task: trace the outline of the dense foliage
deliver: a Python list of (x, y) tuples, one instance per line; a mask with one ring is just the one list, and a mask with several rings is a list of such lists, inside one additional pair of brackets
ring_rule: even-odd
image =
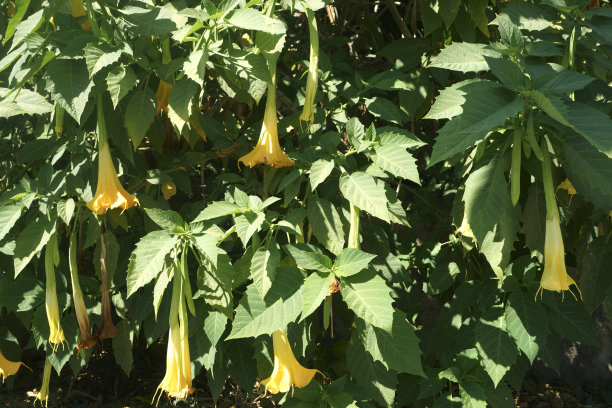
[(418, 405), (422, 406), (513, 407), (526, 370), (537, 358), (559, 372), (561, 339), (599, 345), (590, 315), (607, 298), (612, 282), (612, 116), (612, 10), (607, 3), (572, 0), (493, 1), (481, 0), (333, 0), (215, 0), (131, 1), (3, 0), (0, 14), (0, 374), (12, 385), (25, 348), (47, 353), (40, 400), (53, 392), (54, 371), (70, 370), (77, 376), (101, 342), (111, 345), (116, 361), (128, 375), (137, 363), (131, 353), (167, 341), (166, 377), (159, 379), (158, 397), (183, 398), (193, 393), (192, 376), (205, 371), (208, 391), (216, 401), (229, 377), (249, 393), (255, 384), (285, 406), (334, 408)]

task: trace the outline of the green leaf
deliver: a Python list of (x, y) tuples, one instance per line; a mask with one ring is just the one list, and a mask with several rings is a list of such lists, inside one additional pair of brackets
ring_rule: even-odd
[(114, 67), (108, 74), (106, 78), (107, 87), (110, 94), (114, 109), (118, 104), (137, 83), (137, 77), (132, 68), (121, 66)]
[(601, 153), (584, 138), (575, 134), (565, 134), (563, 141), (563, 148), (562, 155), (565, 172), (579, 194), (583, 196), (600, 208), (607, 212), (612, 211), (612, 184), (608, 181), (612, 179), (612, 159)]
[(257, 249), (251, 260), (250, 272), (255, 286), (259, 292), (263, 299), (270, 289), (274, 280), (280, 261), (280, 252), (275, 243), (271, 243), (268, 245)]
[(151, 220), (161, 228), (170, 232), (178, 228), (183, 229), (185, 224), (181, 216), (177, 212), (170, 210), (165, 210), (154, 208), (145, 208), (145, 211)]
[(204, 209), (192, 222), (193, 223), (204, 221), (233, 214), (239, 213), (242, 211), (238, 205), (225, 201), (216, 201), (218, 202), (213, 202), (208, 205)]
[(332, 262), (330, 258), (320, 252), (318, 248), (314, 246), (306, 244), (287, 244), (283, 246), (284, 251), (288, 253), (294, 260), (297, 266), (307, 270), (314, 270), (329, 273), (332, 267)]
[[(44, 20), (44, 10), (42, 9), (30, 15), (27, 19), (22, 21), (16, 28), (11, 48), (11, 50), (13, 49), (30, 34), (38, 29), (42, 24)], [(10, 20), (9, 23), (10, 26)], [(7, 29), (8, 32), (8, 26)]]
[(140, 144), (154, 119), (156, 111), (156, 107), (152, 93), (148, 88), (146, 91), (138, 90), (133, 93), (127, 106), (125, 116), (125, 125), (128, 131), (128, 134), (132, 140), (134, 148), (137, 148)]
[(378, 118), (400, 125), (404, 118), (402, 113), (400, 109), (392, 102), (388, 99), (383, 97), (374, 97), (365, 101), (367, 110), (373, 115)]
[(516, 342), (520, 350), (522, 350), (532, 363), (535, 359), (539, 351), (545, 344), (548, 331), (548, 318), (545, 310), (541, 303), (537, 303), (523, 292), (518, 291), (510, 294), (505, 311), (505, 315), (507, 330)]
[(549, 310), (549, 319), (552, 327), (562, 336), (570, 340), (599, 347), (599, 340), (592, 323), (591, 317), (587, 311), (582, 301), (578, 301), (572, 300), (563, 301), (559, 304), (555, 302), (554, 308)]
[(339, 276), (350, 276), (358, 273), (367, 268), (369, 264), (377, 255), (374, 255), (367, 253), (355, 248), (345, 248), (337, 257), (334, 266), (335, 273)]
[(56, 59), (47, 64), (46, 77), (49, 85), (49, 89), (54, 96), (54, 99), (80, 124), (81, 117), (89, 98), (89, 94), (94, 83), (90, 79), (86, 64), (83, 60), (67, 59)]
[(485, 393), (481, 385), (477, 382), (468, 380), (469, 381), (464, 381), (459, 384), (459, 389), (462, 403), (464, 408), (486, 408), (487, 406)]
[(3, 41), (3, 45), (7, 43), (12, 37), (15, 32), (17, 27), (22, 20), (25, 15), (31, 0), (15, 0), (15, 9), (13, 17), (10, 18), (7, 25), (6, 30)]
[(40, 281), (24, 274), (19, 276), (14, 281), (7, 283), (0, 279), (0, 303), (9, 311), (20, 312), (24, 312), (35, 309), (39, 305), (43, 303), (45, 299), (45, 291)]
[(467, 9), (470, 15), (472, 20), (485, 36), (489, 37), (490, 35), (488, 30), (488, 26), (489, 22), (487, 17), (486, 12), (488, 5), (488, 0), (468, 0), (467, 5)]
[(543, 93), (549, 93), (561, 96), (582, 89), (595, 80), (595, 78), (573, 71), (566, 70), (561, 66), (554, 64), (548, 64), (552, 67), (553, 72), (537, 76), (533, 81), (533, 87)]
[(265, 219), (265, 214), (261, 212), (256, 213), (250, 212), (246, 212), (248, 213), (241, 214), (235, 217), (234, 219), (236, 227), (236, 233), (243, 243), (245, 248), (251, 238), (261, 227)]
[(303, 307), (300, 321), (302, 321), (317, 309), (328, 294), (330, 290), (330, 286), (329, 286), (334, 278), (334, 274), (327, 274), (315, 271), (306, 278), (302, 287), (302, 301)]
[(125, 20), (130, 23), (130, 29), (134, 32), (144, 37), (154, 36), (158, 37), (170, 34), (187, 23), (187, 17), (181, 14), (173, 3), (168, 3), (161, 7), (157, 6), (147, 9), (133, 6), (129, 6), (118, 9), (124, 16)]
[(539, 254), (543, 257), (544, 249), (545, 233), (546, 211), (545, 197), (543, 188), (540, 183), (532, 183), (529, 188), (527, 199), (523, 213), (523, 229), (522, 231), (525, 235), (525, 242), (528, 249), (535, 255)]
[(128, 376), (133, 368), (133, 364), (132, 345), (134, 332), (131, 328), (126, 320), (120, 320), (116, 327), (119, 329), (119, 334), (112, 338), (112, 347), (114, 356), (116, 362)]
[(507, 59), (499, 58), (493, 58), (485, 57), (486, 60), (493, 74), (509, 89), (519, 91), (526, 89), (527, 85), (527, 80), (518, 64)]
[(191, 239), (195, 246), (197, 248), (201, 255), (205, 257), (211, 262), (214, 267), (217, 267), (217, 259), (220, 251), (217, 245), (217, 239), (214, 235), (205, 233), (206, 234), (192, 234)]
[(362, 343), (356, 339), (357, 335), (353, 335), (346, 351), (346, 363), (348, 371), (355, 380), (365, 391), (374, 400), (386, 407), (392, 407), (395, 397), (395, 391), (397, 384), (397, 375), (390, 370), (386, 369), (380, 362), (374, 361), (364, 348)]
[(127, 287), (127, 297), (131, 296), (137, 290), (153, 280), (157, 276), (164, 266), (165, 260), (178, 241), (178, 237), (167, 233), (166, 231), (161, 230), (152, 232), (140, 239), (131, 255), (126, 277)]
[(510, 52), (515, 52), (522, 49), (524, 46), (524, 38), (518, 26), (513, 23), (510, 19), (504, 16), (497, 17), (498, 30), (499, 30), (502, 43), (512, 48)]
[(156, 320), (157, 318), (162, 299), (164, 294), (166, 290), (169, 285), (170, 281), (169, 271), (166, 269), (159, 274), (155, 283), (153, 293), (153, 304), (155, 316)]
[(227, 323), (228, 319), (224, 314), (217, 311), (210, 311), (204, 321), (204, 330), (208, 338), (211, 342), (213, 346), (216, 345), (221, 338), (226, 328)]
[[(499, 16), (505, 16), (521, 30), (536, 31), (541, 31), (551, 26), (554, 19), (542, 8), (534, 4), (523, 2), (509, 2), (502, 10)], [(499, 17), (498, 17), (490, 23), (493, 24), (497, 24)]]
[(387, 171), (397, 177), (400, 177), (414, 182), (420, 185), (419, 175), (416, 164), (416, 159), (409, 154), (405, 149), (399, 146), (388, 144), (384, 145), (375, 146), (375, 154), (371, 156), (374, 163), (375, 163), (384, 170)]
[(462, 105), (469, 99), (477, 98), (479, 93), (488, 92), (492, 92), (492, 89), (497, 89), (502, 88), (502, 85), (494, 81), (479, 79), (469, 79), (453, 84), (453, 85), (441, 90), (433, 105), (429, 111), (424, 117), (424, 119), (450, 119), (462, 113), (463, 111)]
[(377, 183), (375, 179), (370, 175), (364, 172), (359, 171), (351, 174), (345, 173), (341, 176), (339, 182), (340, 190), (346, 199), (352, 204), (365, 211), (385, 221), (390, 222), (389, 212), (387, 206), (388, 202), (385, 193), (383, 185)]
[(503, 125), (508, 118), (513, 116), (523, 108), (524, 104), (523, 98), (503, 88), (492, 88), (487, 92), (469, 94), (470, 98), (464, 103), (462, 114), (452, 119), (439, 131), (433, 150), (430, 162), (430, 166), (464, 151), (486, 137), (487, 134), (495, 128)]
[(263, 334), (270, 334), (277, 330), (285, 328), (288, 324), (296, 319), (302, 310), (302, 303), (301, 286), (304, 280), (303, 275), (299, 269), (295, 268), (280, 267), (277, 273), (283, 275), (283, 279), (276, 279), (263, 301), (255, 285), (250, 285), (241, 299), (237, 308), (232, 330), (227, 339), (232, 339), (248, 337), (256, 337)]
[[(0, 117), (7, 118), (18, 115), (33, 115), (37, 114), (40, 115), (48, 113), (52, 111), (53, 107), (42, 95), (27, 89), (20, 89), (19, 91), (9, 96), (4, 99), (0, 100)], [(0, 88), (0, 97), (3, 97), (8, 94), (9, 90), (5, 88)]]
[(175, 84), (170, 94), (168, 102), (168, 116), (173, 124), (181, 131), (183, 128), (186, 122), (188, 122), (191, 115), (193, 107), (192, 100), (198, 89), (197, 83), (188, 78), (185, 77)]
[(248, 30), (254, 30), (265, 31), (274, 34), (282, 34), (286, 32), (286, 28), (280, 20), (269, 18), (259, 11), (252, 8), (241, 8), (233, 11), (229, 16), (228, 21), (233, 26)]
[(185, 75), (193, 81), (197, 83), (203, 83), (205, 80), (205, 74), (206, 64), (208, 60), (208, 54), (206, 50), (196, 50), (190, 54), (188, 59), (184, 62), (183, 68)]
[(309, 171), (310, 175), (310, 181), (311, 189), (314, 191), (319, 184), (320, 184), (330, 175), (334, 168), (334, 164), (333, 160), (323, 159), (319, 159), (313, 163)]
[(1, 242), (10, 230), (15, 224), (21, 216), (21, 212), (23, 205), (21, 200), (15, 200), (4, 205), (0, 206), (0, 240)]
[(431, 60), (429, 67), (441, 68), (463, 72), (470, 72), (487, 71), (489, 68), (484, 56), (497, 57), (500, 55), (495, 51), (487, 48), (488, 46), (484, 44), (479, 44), (460, 42), (454, 42), (445, 46), (438, 55)]
[(477, 322), (475, 328), (476, 347), (480, 356), (480, 363), (489, 375), (495, 387), (499, 383), (508, 370), (511, 368), (519, 354), (515, 343), (506, 332), (506, 322), (501, 308), (494, 308), (487, 311)]
[(582, 272), (579, 283), (584, 303), (589, 313), (591, 313), (606, 299), (609, 289), (612, 284), (612, 274), (609, 273), (609, 267), (612, 263), (612, 248), (609, 242), (603, 237), (599, 237), (588, 244), (587, 248), (579, 254), (577, 269)]
[(307, 217), (313, 233), (317, 240), (330, 251), (335, 254), (339, 253), (343, 249), (345, 241), (344, 237), (344, 233), (340, 217), (334, 205), (324, 198), (312, 198), (308, 200), (307, 209)]
[(391, 290), (386, 284), (384, 280), (373, 271), (366, 270), (358, 274), (345, 277), (342, 282), (342, 295), (349, 308), (355, 312), (355, 314), (370, 324), (391, 333), (393, 322), (393, 314), (392, 299), (390, 295)]
[(84, 50), (86, 63), (90, 78), (106, 66), (111, 65), (119, 61), (122, 51), (121, 50), (114, 49), (105, 43), (99, 44), (88, 43)]
[(546, 96), (537, 91), (531, 91), (532, 96), (540, 108), (551, 117), (562, 124), (570, 127), (585, 138), (601, 152), (612, 159), (612, 140), (609, 136), (612, 132), (612, 119), (607, 115), (596, 109), (581, 103), (567, 100), (554, 96)]
[[(69, 225), (75, 210), (75, 202), (71, 197), (66, 200), (62, 200), (57, 203), (57, 208), (58, 214), (65, 224)], [(1, 240), (1, 234), (0, 237)]]
[(405, 129), (389, 126), (384, 126), (376, 129), (377, 136), (380, 140), (380, 144), (383, 146), (389, 145), (398, 146), (405, 149), (412, 149), (427, 145), (412, 133)]
[(16, 241), (13, 258), (15, 271), (15, 276), (18, 276), (19, 274), (36, 254), (42, 250), (49, 240), (55, 229), (55, 220), (52, 221), (45, 218), (40, 218), (33, 222), (28, 224), (20, 233)]

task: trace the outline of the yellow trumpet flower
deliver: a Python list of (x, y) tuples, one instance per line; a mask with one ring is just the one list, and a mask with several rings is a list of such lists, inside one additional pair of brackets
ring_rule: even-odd
[(177, 398), (185, 398), (196, 391), (192, 386), (191, 362), (188, 338), (188, 319), (184, 295), (184, 290), (180, 271), (175, 270), (173, 281), (173, 293), (169, 320), (170, 326), (168, 342), (166, 368), (166, 373), (162, 381), (158, 386), (155, 394), (160, 396), (162, 392), (166, 392), (170, 397)]
[(580, 293), (580, 290), (575, 282), (566, 272), (564, 245), (560, 228), (560, 222), (557, 214), (546, 218), (546, 224), (545, 242), (544, 253), (544, 271), (540, 282), (540, 286), (536, 294), (536, 299), (539, 292), (541, 295), (544, 289), (554, 291), (562, 290), (560, 291), (570, 290), (570, 285), (575, 285)]
[[(72, 17), (77, 18), (82, 17), (86, 15), (85, 9), (82, 0), (71, 0), (71, 3)], [(90, 30), (90, 23), (88, 20), (81, 24), (81, 27), (85, 30)]]
[(96, 192), (92, 200), (87, 203), (87, 207), (96, 214), (100, 215), (104, 214), (107, 209), (120, 208), (125, 210), (139, 204), (139, 200), (127, 192), (122, 186), (119, 180), (114, 167), (111, 156), (107, 136), (102, 104), (102, 98), (98, 98), (98, 137), (99, 141), (98, 170), (98, 179)]
[(21, 365), (25, 365), (21, 362), (14, 362), (9, 360), (5, 358), (0, 350), (0, 374), (3, 382), (8, 376), (16, 374)]
[(41, 402), (41, 405), (48, 406), (49, 392), (50, 379), (52, 366), (49, 360), (46, 358), (45, 365), (43, 375), (43, 380), (42, 385), (40, 390), (35, 397), (35, 401), (38, 400)]
[(270, 377), (260, 382), (265, 386), (265, 390), (275, 394), (279, 392), (288, 392), (294, 385), (302, 388), (308, 385), (318, 370), (304, 368), (296, 359), (291, 348), (286, 334), (284, 330), (278, 330), (273, 333), (274, 364), (274, 368)]
[(266, 164), (275, 166), (276, 168), (280, 168), (293, 165), (293, 161), (286, 155), (280, 146), (278, 138), (276, 108), (276, 91), (274, 85), (269, 85), (263, 123), (259, 139), (255, 148), (249, 153), (238, 160), (251, 168), (258, 164)]
[(314, 120), (313, 106), (317, 88), (318, 78), (319, 41), (316, 18), (313, 11), (310, 8), (306, 7), (306, 13), (309, 25), (310, 39), (310, 53), (309, 68), (303, 110), (299, 120), (312, 123)]
[(156, 94), (157, 106), (156, 114), (159, 114), (163, 109), (167, 114), (168, 110), (168, 104), (169, 96), (174, 86), (162, 80), (160, 80)]
[(54, 233), (49, 240), (45, 252), (46, 295), (45, 306), (50, 329), (49, 342), (55, 352), (59, 344), (66, 342), (63, 330), (61, 326), (56, 287), (55, 272), (55, 268), (59, 263), (59, 256), (57, 239), (57, 235)]

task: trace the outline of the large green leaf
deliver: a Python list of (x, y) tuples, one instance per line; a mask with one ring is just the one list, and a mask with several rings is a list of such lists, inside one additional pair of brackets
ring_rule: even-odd
[(133, 93), (127, 106), (125, 114), (125, 125), (128, 131), (128, 134), (132, 140), (134, 148), (137, 148), (140, 144), (150, 126), (153, 122), (156, 110), (154, 99), (151, 91), (148, 88), (146, 91), (138, 90)]
[(340, 190), (346, 199), (352, 204), (365, 211), (385, 221), (390, 222), (389, 212), (387, 205), (388, 201), (386, 197), (384, 188), (382, 184), (377, 183), (374, 177), (364, 172), (359, 171), (351, 174), (345, 173), (341, 176), (339, 182)]
[(30, 3), (30, 0), (16, 0), (14, 5), (15, 9), (14, 14), (10, 19), (6, 27), (6, 31), (3, 40), (3, 45), (7, 43), (12, 37), (17, 27), (20, 23), (25, 15)]
[(335, 273), (339, 276), (348, 276), (356, 274), (367, 268), (369, 264), (377, 255), (367, 253), (355, 248), (345, 248), (337, 257), (334, 266)]
[(519, 353), (516, 344), (510, 337), (506, 331), (506, 321), (501, 308), (489, 309), (485, 315), (478, 320), (475, 327), (476, 347), (480, 356), (480, 363), (489, 375), (495, 386), (499, 383), (506, 373), (514, 364)]
[(508, 332), (514, 339), (519, 347), (529, 359), (533, 363), (540, 349), (545, 345), (548, 332), (548, 318), (545, 310), (541, 303), (536, 303), (536, 301), (521, 291), (517, 291), (510, 294), (505, 311), (505, 318)]
[(307, 211), (307, 215), (310, 226), (314, 235), (320, 243), (333, 253), (337, 254), (343, 249), (345, 241), (343, 228), (341, 219), (335, 206), (329, 201), (323, 198), (312, 198), (308, 200)]
[(400, 146), (387, 144), (374, 147), (375, 153), (371, 156), (374, 163), (375, 163), (384, 170), (387, 171), (397, 177), (400, 177), (414, 182), (420, 184), (419, 175), (416, 164), (416, 159), (409, 154), (405, 149)]
[(591, 313), (606, 299), (609, 289), (612, 284), (612, 273), (609, 273), (609, 268), (612, 263), (612, 242), (602, 237), (599, 237), (588, 244), (587, 248), (582, 252), (578, 258), (578, 264), (577, 269), (582, 272), (579, 283), (584, 303), (589, 313)]
[[(551, 26), (554, 20), (543, 8), (537, 5), (525, 2), (509, 2), (501, 11), (500, 16), (506, 17), (520, 29), (524, 29), (530, 31), (541, 31)], [(493, 24), (497, 24), (498, 20), (497, 18), (490, 23)]]
[(523, 227), (522, 231), (525, 235), (525, 242), (532, 255), (536, 255), (543, 256), (545, 236), (546, 208), (544, 192), (542, 184), (537, 182), (531, 184), (527, 193), (527, 199), (523, 213)]
[(130, 23), (130, 29), (136, 33), (145, 36), (164, 36), (176, 30), (187, 22), (187, 17), (181, 14), (174, 4), (178, 2), (170, 2), (161, 7), (159, 5), (152, 8), (144, 8), (133, 6), (122, 7), (118, 10), (124, 15), (125, 20)]
[(185, 224), (181, 216), (177, 212), (170, 210), (165, 210), (154, 208), (145, 208), (145, 212), (152, 221), (160, 227), (168, 231), (172, 231), (178, 228), (182, 229)]
[(280, 262), (280, 252), (275, 243), (270, 243), (269, 245), (258, 248), (251, 260), (250, 272), (255, 286), (260, 294), (263, 299), (271, 287), (276, 275), (277, 268)]
[(599, 340), (592, 323), (591, 317), (587, 311), (585, 306), (582, 301), (572, 299), (561, 302), (560, 304), (556, 301), (553, 309), (549, 309), (549, 317), (552, 327), (562, 336), (570, 340), (592, 345), (599, 346)]
[(503, 88), (495, 88), (491, 87), (486, 92), (470, 93), (469, 98), (462, 106), (463, 112), (458, 116), (449, 121), (439, 132), (435, 143), (430, 162), (430, 166), (464, 151), (484, 138), (492, 130), (497, 127), (502, 126), (507, 119), (513, 116), (523, 108), (524, 104), (523, 98)]
[(189, 119), (192, 113), (193, 106), (192, 99), (198, 89), (198, 84), (190, 79), (186, 77), (176, 83), (172, 89), (168, 101), (168, 115), (173, 124), (181, 131)]
[(302, 300), (303, 308), (300, 320), (303, 320), (315, 311), (328, 294), (330, 290), (330, 284), (334, 278), (334, 274), (327, 274), (319, 272), (312, 272), (305, 280), (302, 289)]
[[(20, 89), (19, 91), (9, 96), (4, 99), (0, 100), (0, 117), (7, 118), (18, 115), (32, 115), (36, 114), (40, 115), (48, 113), (52, 111), (53, 107), (43, 96), (36, 92), (26, 89)], [(8, 94), (9, 90), (5, 88), (0, 88), (0, 97), (3, 97)]]
[(240, 206), (229, 202), (223, 201), (216, 201), (218, 202), (213, 202), (207, 205), (204, 209), (192, 222), (194, 223), (208, 220), (229, 215), (234, 214), (241, 212)]
[(133, 69), (128, 66), (127, 67), (121, 66), (116, 66), (108, 74), (106, 78), (107, 87), (110, 94), (114, 109), (118, 104), (136, 84), (137, 80), (137, 77)]
[(47, 217), (43, 217), (27, 225), (20, 233), (16, 242), (13, 256), (15, 272), (15, 277), (19, 274), (36, 254), (46, 245), (55, 230), (55, 220), (51, 221)]
[(369, 270), (365, 270), (355, 275), (345, 277), (342, 281), (342, 295), (349, 308), (355, 312), (355, 314), (370, 324), (380, 328), (387, 332), (391, 333), (393, 324), (393, 314), (392, 299), (390, 295), (391, 290), (387, 285), (384, 280), (373, 271)]
[(90, 77), (92, 77), (103, 68), (117, 62), (121, 56), (121, 50), (115, 49), (104, 43), (100, 44), (94, 44), (90, 43), (84, 48), (86, 62)]
[(302, 272), (298, 268), (282, 267), (276, 272), (284, 278), (275, 280), (266, 297), (262, 299), (255, 285), (250, 285), (240, 301), (239, 305), (236, 309), (236, 314), (231, 332), (228, 339), (232, 339), (248, 337), (256, 337), (263, 334), (270, 334), (277, 330), (285, 328), (289, 323), (294, 321), (302, 311), (302, 300), (301, 287), (304, 280)]
[(0, 206), (0, 242), (15, 224), (21, 216), (21, 212), (23, 207), (21, 200), (16, 200), (8, 203), (4, 205)]
[(612, 159), (612, 140), (609, 136), (612, 132), (612, 119), (607, 115), (596, 109), (584, 104), (564, 99), (550, 95), (545, 95), (537, 91), (531, 91), (532, 96), (539, 107), (550, 116), (562, 124), (570, 127), (585, 138), (602, 153)]
[(171, 235), (165, 231), (161, 230), (152, 232), (140, 239), (131, 255), (126, 277), (127, 289), (127, 297), (131, 296), (137, 290), (151, 281), (157, 276), (162, 269), (166, 258), (175, 246), (178, 240), (177, 236)]
[(79, 123), (83, 112), (85, 109), (93, 83), (90, 79), (86, 64), (84, 60), (74, 59), (55, 59), (48, 64), (46, 74), (50, 89), (54, 95), (57, 102)]
[(332, 160), (320, 159), (313, 163), (310, 169), (310, 181), (311, 189), (314, 191), (319, 184), (320, 184), (330, 175), (334, 168), (334, 163)]
[(489, 48), (484, 44), (480, 44), (461, 42), (454, 42), (444, 47), (439, 54), (431, 60), (430, 67), (442, 68), (462, 72), (470, 72), (487, 71), (489, 68), (484, 56), (497, 57), (500, 55), (495, 51)]
[(252, 8), (241, 8), (233, 11), (228, 18), (228, 22), (232, 25), (243, 29), (264, 31), (275, 34), (285, 34), (286, 28), (283, 23), (279, 20), (268, 17), (259, 11)]
[(332, 267), (331, 259), (322, 253), (320, 251), (317, 247), (306, 244), (288, 244), (282, 247), (294, 260), (298, 267), (308, 270), (314, 270), (322, 272), (329, 272)]

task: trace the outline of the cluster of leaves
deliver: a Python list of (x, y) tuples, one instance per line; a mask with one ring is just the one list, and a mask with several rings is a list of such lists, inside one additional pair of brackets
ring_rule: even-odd
[[(272, 372), (273, 355), (270, 334), (286, 327), (295, 354), (304, 365), (319, 369), (326, 377), (279, 399), (286, 406), (347, 408), (420, 404), (428, 406), (512, 407), (526, 370), (538, 358), (559, 372), (561, 338), (595, 345), (599, 343), (589, 316), (608, 296), (612, 281), (605, 268), (611, 261), (612, 161), (611, 8), (586, 8), (589, 1), (563, 0), (492, 2), (476, 0), (355, 2), (279, 1), (272, 18), (261, 11), (260, 2), (175, 0), (168, 2), (87, 1), (87, 16), (72, 17), (68, 1), (19, 0), (1, 9), (0, 115), (0, 350), (15, 361), (23, 348), (44, 349), (58, 374), (68, 362), (75, 375), (86, 365), (91, 353), (75, 354), (79, 333), (70, 293), (67, 232), (78, 227), (79, 276), (92, 324), (100, 325), (100, 237), (103, 232), (112, 301), (120, 334), (111, 341), (116, 361), (128, 375), (133, 367), (132, 349), (148, 347), (167, 333), (171, 293), (168, 274), (174, 253), (186, 250), (195, 314), (189, 323), (192, 367), (206, 371), (207, 386), (216, 400), (229, 376), (246, 391)], [(557, 190), (568, 266), (579, 285), (584, 302), (546, 291), (541, 301), (534, 301), (543, 262), (545, 209), (540, 156), (542, 147), (554, 152), (556, 185), (569, 178), (575, 190)], [(95, 100), (103, 100), (115, 165), (128, 191), (136, 194), (142, 207), (97, 217), (83, 207), (96, 190)], [(270, 53), (279, 54), (277, 83), (280, 143), (296, 165), (281, 169), (265, 166), (240, 170), (237, 162), (259, 136), (267, 86), (273, 82), (265, 58)], [(49, 330), (44, 303), (44, 262), (40, 254), (53, 232), (61, 236), (57, 288), (68, 348), (55, 352), (47, 345)], [(298, 120), (304, 97), (309, 35), (304, 6), (316, 10), (321, 47), (314, 122), (306, 127)], [(155, 92), (161, 80), (173, 85), (166, 111), (157, 112)], [(346, 248), (357, 223), (361, 248)], [(465, 220), (472, 233), (453, 234)], [(517, 138), (523, 143), (517, 160), (512, 154)], [(172, 57), (168, 63), (163, 50), (166, 40)]]

